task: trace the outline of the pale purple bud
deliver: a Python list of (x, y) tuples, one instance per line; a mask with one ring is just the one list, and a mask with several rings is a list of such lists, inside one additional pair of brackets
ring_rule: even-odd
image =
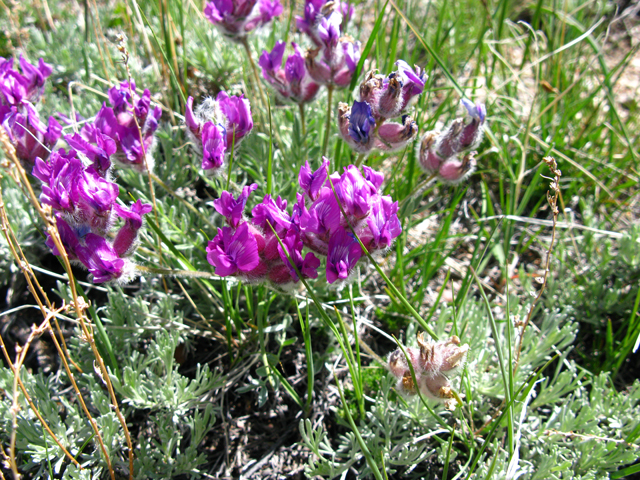
[(438, 173), (439, 177), (443, 182), (451, 184), (456, 184), (465, 180), (475, 171), (476, 163), (474, 156), (476, 152), (470, 152), (461, 159), (460, 161), (457, 157), (452, 157), (446, 160), (440, 167)]
[(436, 153), (434, 147), (440, 134), (439, 132), (432, 131), (426, 133), (423, 137), (421, 142), (419, 154), (419, 162), (422, 168), (429, 174), (437, 173), (444, 160)]
[(382, 150), (389, 151), (395, 151), (405, 147), (408, 143), (414, 139), (418, 132), (418, 124), (409, 116), (404, 116), (402, 125), (394, 122), (381, 125), (377, 132), (380, 143), (376, 144), (376, 147)]

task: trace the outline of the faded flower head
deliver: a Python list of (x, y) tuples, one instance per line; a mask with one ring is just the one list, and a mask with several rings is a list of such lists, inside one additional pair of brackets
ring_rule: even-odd
[(475, 170), (476, 164), (474, 156), (475, 152), (468, 152), (460, 159), (460, 154), (477, 146), (482, 138), (483, 127), (486, 117), (486, 109), (484, 104), (478, 103), (474, 104), (466, 98), (460, 102), (465, 106), (470, 118), (466, 123), (464, 119), (455, 119), (444, 132), (434, 131), (428, 132), (423, 136), (420, 144), (419, 157), (420, 166), (429, 174), (435, 174), (445, 183), (455, 184), (465, 180)]
[[(356, 152), (366, 154), (375, 149), (390, 152), (402, 149), (418, 135), (418, 124), (408, 115), (404, 114), (424, 89), (426, 74), (418, 67), (412, 68), (405, 62), (401, 60), (395, 63), (399, 69), (385, 77), (372, 71), (368, 73), (358, 89), (359, 97), (351, 107), (343, 103), (339, 103), (338, 118), (339, 132), (347, 144)], [(401, 123), (389, 121), (390, 119), (402, 115)]]
[[(446, 340), (437, 342), (425, 340), (423, 333), (418, 333), (418, 348), (413, 347), (405, 348), (408, 359), (400, 348), (390, 354), (388, 364), (389, 370), (398, 380), (397, 387), (400, 392), (411, 394), (416, 394), (419, 389), (421, 394), (433, 399), (444, 401), (450, 406), (455, 404), (450, 379), (464, 364), (469, 347), (467, 344), (461, 345), (458, 336), (453, 336)], [(413, 380), (409, 366), (409, 361), (413, 368), (417, 385)]]

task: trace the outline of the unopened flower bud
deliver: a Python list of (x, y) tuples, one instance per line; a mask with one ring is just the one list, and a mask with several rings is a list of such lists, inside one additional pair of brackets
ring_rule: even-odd
[(449, 158), (439, 167), (438, 174), (439, 178), (444, 182), (452, 184), (456, 184), (462, 182), (472, 174), (476, 167), (476, 161), (474, 156), (476, 151), (466, 154), (461, 161), (456, 157)]
[(403, 124), (395, 123), (396, 122), (382, 124), (377, 133), (380, 144), (376, 145), (379, 149), (387, 151), (395, 151), (405, 147), (408, 142), (412, 141), (418, 132), (418, 124), (409, 116), (405, 116), (403, 119)]
[(432, 131), (426, 133), (423, 137), (420, 145), (419, 158), (419, 162), (421, 166), (427, 173), (432, 174), (437, 173), (444, 160), (435, 152), (434, 146), (440, 133), (436, 131)]
[(404, 108), (403, 97), (403, 83), (399, 75), (395, 73), (390, 74), (387, 86), (383, 93), (380, 97), (378, 105), (378, 112), (381, 117), (386, 118), (393, 118), (398, 116)]

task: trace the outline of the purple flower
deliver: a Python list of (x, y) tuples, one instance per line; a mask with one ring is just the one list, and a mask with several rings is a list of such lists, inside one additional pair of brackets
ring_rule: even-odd
[(99, 175), (105, 178), (108, 171), (111, 165), (110, 156), (116, 152), (116, 142), (111, 138), (103, 134), (99, 130), (95, 130), (91, 136), (95, 145), (91, 143), (85, 138), (78, 134), (69, 135), (65, 136), (65, 141), (75, 150), (84, 154), (87, 158), (93, 162), (93, 167)]
[(269, 22), (274, 18), (282, 14), (283, 10), (283, 6), (280, 4), (279, 0), (261, 0), (259, 4), (260, 20), (261, 24), (265, 24)]
[(307, 71), (304, 57), (296, 44), (292, 42), (294, 53), (287, 58), (284, 69), (281, 66), (285, 48), (285, 42), (277, 42), (271, 53), (263, 51), (259, 61), (265, 79), (276, 91), (284, 100), (291, 100), (299, 104), (303, 104), (309, 102), (314, 98), (320, 86), (312, 80)]
[(299, 279), (297, 274), (291, 263), (292, 262), (304, 278), (318, 278), (317, 269), (320, 265), (320, 261), (313, 253), (308, 252), (304, 258), (302, 257), (303, 243), (298, 233), (292, 230), (286, 233), (286, 235), (282, 242), (285, 247), (291, 261), (288, 260), (286, 254), (281, 245), (278, 244), (278, 252), (282, 261), (287, 268), (288, 275), (283, 275), (284, 272), (276, 270), (276, 275), (270, 274), (270, 279), (278, 284), (287, 283), (290, 281), (297, 282)]
[(264, 49), (258, 63), (262, 69), (264, 78), (269, 81), (269, 77), (266, 72), (275, 72), (281, 69), (282, 61), (286, 45), (284, 41), (278, 41), (270, 53), (265, 50)]
[(221, 30), (223, 34), (234, 40), (241, 40), (252, 30), (271, 21), (274, 17), (278, 16), (283, 12), (283, 7), (278, 0), (261, 0), (258, 2), (255, 0), (214, 0), (207, 3), (204, 10), (204, 16), (212, 23)]
[(279, 235), (283, 230), (291, 228), (291, 216), (286, 212), (287, 201), (282, 199), (280, 196), (274, 201), (271, 195), (265, 195), (263, 202), (255, 206), (252, 211), (253, 220), (252, 221), (253, 225), (260, 227), (267, 234), (272, 233), (271, 228), (272, 226)]
[(35, 163), (36, 158), (47, 159), (52, 149), (61, 135), (62, 126), (51, 116), (46, 126), (41, 122), (35, 109), (29, 102), (19, 106), (0, 106), (0, 122), (5, 128), (12, 143), (16, 150), (16, 155), (24, 166), (31, 169)]
[(51, 206), (56, 210), (73, 214), (79, 199), (78, 186), (85, 167), (80, 160), (75, 156), (75, 151), (70, 151), (68, 155), (62, 148), (61, 150), (52, 153), (47, 163), (37, 158), (32, 174), (43, 182), (40, 200), (43, 203)]
[(29, 63), (21, 55), (19, 61), (22, 71), (22, 75), (13, 69), (13, 59), (6, 60), (0, 57), (0, 104), (11, 106), (20, 106), (25, 103), (33, 103), (37, 102), (44, 91), (44, 85), (46, 78), (50, 76), (52, 72), (52, 66), (39, 59), (38, 67)]
[(204, 126), (202, 132), (202, 145), (203, 153), (202, 168), (206, 171), (210, 171), (217, 172), (223, 166), (226, 149), (226, 143), (227, 141), (225, 129), (220, 125), (216, 125), (211, 122), (207, 122)]
[(144, 172), (147, 167), (151, 169), (153, 165), (152, 151), (155, 144), (155, 134), (161, 114), (161, 109), (156, 106), (150, 113), (150, 90), (145, 90), (141, 98), (134, 90), (135, 83), (124, 82), (109, 90), (109, 98), (114, 108), (103, 106), (97, 115), (93, 125), (82, 127), (82, 136), (91, 141), (95, 136), (96, 129), (116, 142), (116, 151), (112, 158), (122, 166), (134, 168), (139, 171)]
[(52, 206), (55, 210), (68, 214), (76, 224), (85, 224), (90, 230), (103, 235), (108, 229), (111, 218), (111, 211), (119, 192), (117, 185), (104, 179), (91, 167), (86, 167), (77, 157), (75, 151), (70, 150), (68, 154), (62, 149), (52, 153), (48, 163), (37, 158), (32, 174), (43, 182), (40, 202)]
[(142, 227), (142, 216), (150, 212), (153, 208), (151, 204), (143, 204), (141, 200), (138, 200), (131, 205), (130, 209), (125, 209), (114, 203), (114, 210), (121, 218), (125, 219), (125, 223), (119, 230), (113, 243), (113, 249), (119, 257), (130, 255), (135, 247), (139, 229)]
[(329, 242), (327, 258), (326, 273), (327, 282), (331, 284), (339, 280), (343, 280), (347, 279), (353, 268), (356, 265), (362, 254), (361, 246), (355, 238), (354, 235), (343, 228), (339, 228), (332, 236)]
[(306, 59), (306, 67), (312, 79), (318, 83), (328, 85), (333, 85), (339, 88), (343, 88), (349, 85), (360, 56), (360, 43), (347, 37), (340, 37), (335, 45), (335, 28), (328, 22), (322, 36), (328, 44), (326, 45), (321, 41), (322, 48), (307, 51)]
[(322, 18), (317, 28), (319, 38), (325, 48), (331, 49), (336, 47), (341, 36), (341, 30), (342, 16), (338, 11), (334, 11), (327, 17)]
[(236, 145), (253, 129), (253, 123), (249, 101), (243, 97), (243, 95), (230, 97), (226, 92), (222, 91), (217, 94), (216, 100), (221, 110), (227, 121), (225, 125), (227, 137), (227, 145)]
[(376, 190), (371, 183), (365, 180), (358, 168), (353, 165), (345, 166), (343, 175), (338, 178), (336, 173), (331, 176), (335, 191), (340, 201), (341, 206), (348, 218), (344, 225), (346, 226), (350, 223), (355, 227), (359, 221), (365, 218), (368, 214), (371, 208), (371, 199)]
[[(77, 253), (81, 245), (80, 242), (79, 235), (68, 224), (59, 213), (55, 215), (57, 229), (60, 237), (61, 242), (65, 249), (68, 258), (72, 261), (77, 261), (78, 259)], [(48, 232), (45, 233), (47, 237), (45, 243), (52, 251), (55, 256), (61, 256), (60, 252), (56, 246)]]
[(206, 249), (208, 262), (215, 267), (216, 274), (224, 277), (234, 275), (239, 272), (244, 273), (248, 273), (258, 266), (260, 262), (257, 240), (249, 231), (248, 223), (242, 223), (235, 231), (230, 227), (223, 227), (219, 229), (218, 234), (213, 240), (209, 242)]
[(223, 191), (219, 199), (214, 200), (214, 209), (220, 214), (225, 217), (227, 224), (234, 228), (238, 226), (243, 217), (244, 209), (249, 196), (254, 191), (259, 187), (256, 183), (244, 187), (237, 199), (234, 199), (232, 195), (227, 191)]
[(81, 246), (78, 250), (78, 258), (93, 276), (93, 283), (103, 283), (119, 279), (124, 275), (125, 260), (119, 258), (112, 246), (108, 243), (104, 237), (92, 233), (88, 233), (85, 238), (85, 246)]
[(286, 61), (285, 68), (285, 75), (288, 82), (293, 83), (300, 83), (305, 77), (307, 73), (306, 70), (304, 57), (296, 44), (292, 42), (292, 45), (294, 49), (294, 54), (289, 56)]
[(322, 187), (317, 198), (309, 208), (308, 211), (303, 213), (300, 218), (300, 228), (306, 234), (311, 234), (318, 237), (328, 242), (328, 236), (340, 226), (341, 212), (331, 187)]
[(324, 184), (328, 175), (328, 171), (329, 161), (326, 157), (322, 157), (323, 162), (319, 169), (314, 172), (311, 171), (308, 161), (306, 161), (304, 166), (301, 167), (298, 178), (300, 187), (309, 198), (313, 202), (318, 196), (320, 190)]
[(398, 68), (398, 73), (402, 78), (404, 97), (402, 111), (406, 109), (412, 99), (423, 92), (427, 77), (425, 73), (419, 67), (415, 67), (415, 70), (410, 67), (405, 61), (400, 60), (395, 63)]
[(377, 192), (381, 186), (384, 181), (384, 174), (373, 169), (365, 165), (363, 168), (364, 173), (364, 177), (373, 187), (375, 192)]
[(313, 42), (318, 46), (320, 46), (321, 42), (317, 34), (316, 28), (322, 17), (321, 10), (327, 0), (305, 0), (304, 17), (296, 16), (296, 24), (299, 30), (308, 35)]
[(402, 230), (399, 220), (397, 216), (398, 206), (398, 202), (393, 202), (390, 196), (376, 196), (372, 202), (372, 206), (370, 214), (367, 221), (368, 232), (362, 235), (362, 241), (370, 252), (384, 249), (390, 246), (395, 238), (401, 234)]

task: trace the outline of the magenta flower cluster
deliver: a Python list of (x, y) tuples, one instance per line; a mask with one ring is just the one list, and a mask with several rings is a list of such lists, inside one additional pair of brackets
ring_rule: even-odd
[(111, 108), (104, 103), (93, 122), (84, 126), (81, 131), (82, 138), (89, 143), (96, 144), (98, 140), (98, 132), (115, 141), (116, 149), (111, 159), (122, 167), (132, 168), (142, 172), (153, 169), (153, 152), (155, 144), (155, 134), (161, 114), (161, 109), (157, 106), (150, 110), (151, 95), (149, 90), (145, 89), (141, 97), (137, 94), (135, 82), (124, 82), (108, 90), (108, 96)]
[(227, 226), (220, 228), (216, 237), (207, 245), (207, 259), (215, 268), (216, 274), (224, 277), (234, 276), (246, 282), (258, 283), (267, 282), (280, 289), (286, 289), (298, 281), (299, 277), (291, 262), (297, 267), (298, 272), (305, 278), (316, 278), (320, 261), (311, 251), (302, 257), (303, 245), (297, 225), (292, 215), (287, 212), (287, 201), (279, 197), (274, 200), (270, 195), (266, 195), (261, 203), (252, 209), (253, 219), (247, 220), (244, 216), (244, 210), (249, 194), (257, 188), (257, 184), (244, 187), (240, 195), (236, 199), (226, 190), (214, 204), (216, 211), (225, 217)]
[(185, 115), (185, 121), (187, 132), (195, 149), (202, 157), (202, 167), (205, 172), (214, 175), (221, 172), (227, 154), (235, 147), (249, 134), (253, 127), (253, 121), (249, 101), (242, 96), (230, 96), (222, 90), (215, 99), (207, 98), (193, 111), (193, 97), (188, 97)]
[(282, 13), (283, 8), (279, 0), (214, 0), (207, 3), (204, 10), (205, 18), (221, 30), (223, 34), (232, 39), (240, 41), (244, 39), (248, 33), (258, 27), (266, 24)]
[[(151, 205), (143, 203), (139, 200), (126, 209), (116, 203), (119, 192), (118, 186), (110, 180), (110, 156), (116, 152), (116, 142), (108, 136), (96, 131), (96, 146), (87, 142), (79, 135), (68, 136), (64, 139), (77, 150), (72, 149), (67, 152), (63, 149), (52, 152), (47, 162), (37, 158), (32, 174), (42, 182), (41, 203), (52, 207), (61, 241), (70, 260), (84, 266), (92, 274), (94, 283), (113, 282), (126, 283), (132, 279), (135, 273), (135, 265), (129, 258), (135, 249), (139, 230), (142, 225), (142, 216), (151, 210)], [(125, 221), (111, 241), (111, 234), (118, 216)], [(54, 255), (61, 255), (49, 234), (45, 244), (52, 248)], [(83, 161), (83, 157), (90, 161), (89, 165)]]
[[(336, 172), (328, 176), (329, 161), (324, 157), (319, 170), (312, 171), (307, 161), (300, 170), (299, 183), (301, 190), (290, 214), (287, 210), (287, 202), (279, 197), (275, 200), (268, 194), (252, 211), (252, 221), (244, 220), (243, 213), (249, 195), (257, 186), (245, 187), (237, 199), (227, 192), (214, 202), (216, 210), (225, 217), (228, 226), (222, 228), (207, 247), (208, 261), (216, 267), (216, 274), (223, 276), (235, 276), (245, 281), (268, 281), (278, 286), (291, 285), (299, 280), (276, 236), (284, 243), (291, 260), (305, 278), (316, 278), (320, 262), (313, 252), (326, 257), (326, 278), (329, 283), (347, 280), (356, 265), (364, 255), (356, 234), (368, 252), (375, 254), (386, 250), (401, 232), (401, 226), (397, 216), (398, 204), (379, 192), (384, 179), (382, 174), (365, 166), (363, 175), (354, 165), (346, 166), (342, 175)], [(312, 251), (302, 256), (303, 246)]]
[(469, 152), (460, 159), (459, 154), (475, 147), (481, 141), (483, 132), (482, 128), (486, 117), (486, 109), (484, 104), (478, 103), (474, 104), (464, 97), (461, 102), (465, 107), (470, 117), (470, 121), (466, 124), (464, 119), (455, 119), (446, 130), (427, 132), (423, 137), (420, 145), (419, 158), (420, 165), (427, 173), (438, 176), (442, 181), (454, 184), (463, 181), (475, 170), (476, 162), (474, 156), (476, 152)]
[(37, 67), (31, 64), (21, 56), (19, 60), (22, 74), (15, 70), (13, 66), (13, 59), (6, 60), (0, 56), (0, 123), (8, 134), (9, 139), (15, 148), (17, 157), (25, 167), (30, 171), (37, 157), (47, 159), (51, 150), (61, 135), (62, 127), (53, 117), (49, 118), (47, 126), (42, 122), (35, 107), (44, 91), (45, 80), (52, 74), (52, 67), (40, 59)]
[[(409, 142), (414, 140), (418, 132), (418, 125), (410, 116), (405, 114), (424, 89), (426, 77), (419, 67), (412, 68), (405, 62), (401, 60), (396, 62), (398, 70), (385, 77), (371, 71), (359, 87), (359, 101), (355, 101), (352, 107), (340, 102), (338, 109), (338, 119), (340, 135), (355, 152), (366, 154), (375, 149), (386, 151), (395, 151), (405, 147)], [(402, 115), (402, 123), (388, 121)]]

